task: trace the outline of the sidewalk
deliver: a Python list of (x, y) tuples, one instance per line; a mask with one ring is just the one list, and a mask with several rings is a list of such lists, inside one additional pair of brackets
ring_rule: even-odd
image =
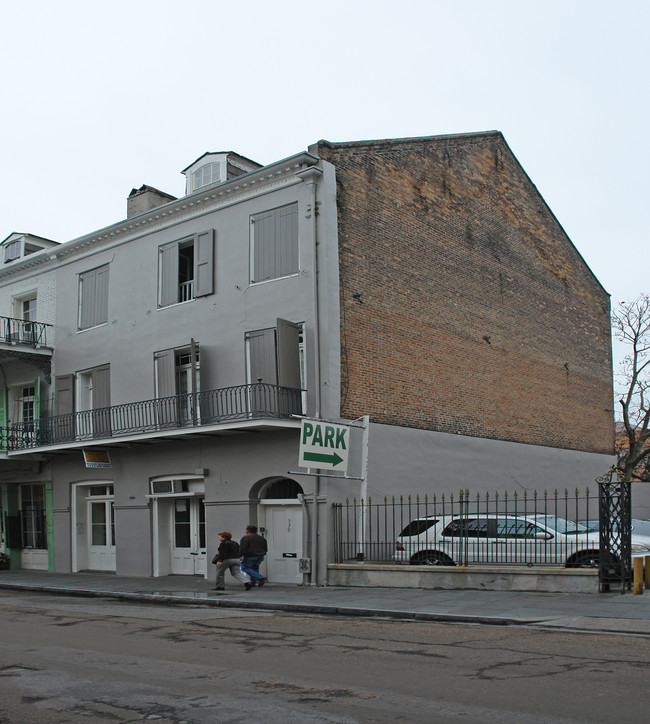
[(169, 576), (158, 578), (129, 577), (98, 573), (58, 574), (36, 571), (0, 571), (0, 590), (20, 590), (75, 595), (107, 597), (151, 603), (238, 608), (313, 614), (374, 617), (408, 620), (505, 625), (524, 625), (566, 630), (650, 635), (650, 592), (635, 596), (630, 592), (613, 592), (602, 594), (513, 592), (509, 591), (403, 589), (394, 588), (319, 587), (277, 584), (272, 583), (247, 591), (227, 578), (226, 592), (213, 591), (214, 581), (192, 576)]

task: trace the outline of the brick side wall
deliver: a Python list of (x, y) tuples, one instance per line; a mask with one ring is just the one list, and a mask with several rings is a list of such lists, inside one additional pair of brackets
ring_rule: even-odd
[(373, 421), (510, 441), (611, 454), (614, 436), (609, 315), (609, 299), (561, 228), (498, 132), (439, 138), (345, 144), (321, 142), (309, 149), (336, 166), (339, 234), (342, 365), (342, 416), (352, 418), (368, 413)]

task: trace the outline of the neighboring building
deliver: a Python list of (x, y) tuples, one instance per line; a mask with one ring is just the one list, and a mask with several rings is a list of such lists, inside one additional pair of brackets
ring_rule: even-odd
[(232, 152), (206, 153), (185, 169), (187, 192), (180, 200), (146, 185), (129, 195), (127, 219), (89, 235), (11, 261), (0, 270), (1, 299), (10, 315), (29, 289), (48, 288), (48, 314), (39, 321), (56, 322), (57, 341), (48, 348), (48, 375), (33, 348), (5, 374), (7, 420), (0, 470), (5, 541), (14, 564), (60, 571), (112, 570), (125, 575), (212, 574), (207, 563), (224, 528), (239, 536), (248, 522), (258, 523), (269, 540), (268, 575), (272, 581), (302, 582), (297, 559), (312, 558), (311, 582), (324, 582), (331, 549), (330, 503), (359, 495), (360, 454), (355, 449), (349, 478), (309, 475), (298, 468), (299, 414), (338, 422), (369, 415), (368, 493), (373, 496), (494, 489), (589, 485), (611, 465), (614, 441), (608, 296), (579, 255), (498, 132), (340, 144), (321, 141), (303, 153), (264, 167)]

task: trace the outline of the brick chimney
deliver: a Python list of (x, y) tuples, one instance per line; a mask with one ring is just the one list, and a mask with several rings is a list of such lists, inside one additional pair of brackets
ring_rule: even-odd
[(144, 213), (165, 204), (176, 200), (176, 197), (146, 185), (142, 185), (139, 189), (132, 189), (127, 200), (127, 219), (139, 214)]

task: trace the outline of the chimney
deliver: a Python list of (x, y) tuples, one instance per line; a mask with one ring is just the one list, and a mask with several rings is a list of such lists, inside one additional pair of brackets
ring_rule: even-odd
[(132, 189), (127, 200), (127, 219), (139, 214), (144, 213), (177, 199), (173, 196), (149, 186), (144, 185), (137, 189)]

